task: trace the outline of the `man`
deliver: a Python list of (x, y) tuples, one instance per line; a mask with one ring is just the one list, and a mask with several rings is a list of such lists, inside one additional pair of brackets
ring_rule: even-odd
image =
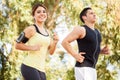
[[(109, 50), (107, 46), (106, 46), (102, 49), (100, 49), (101, 37), (100, 32), (96, 29), (94, 27), (96, 19), (96, 16), (93, 10), (89, 7), (88, 7), (86, 8), (85, 8), (81, 11), (80, 16), (81, 21), (85, 24), (84, 25), (80, 27), (80, 26), (75, 27), (72, 32), (68, 34), (66, 38), (62, 41), (62, 45), (68, 52), (69, 53), (76, 59), (75, 70), (75, 76), (76, 80), (97, 80), (97, 75), (95, 67), (98, 59), (99, 53), (109, 54)], [(78, 47), (79, 51), (79, 53), (74, 50), (70, 44), (70, 43), (74, 41), (75, 40), (77, 40)]]

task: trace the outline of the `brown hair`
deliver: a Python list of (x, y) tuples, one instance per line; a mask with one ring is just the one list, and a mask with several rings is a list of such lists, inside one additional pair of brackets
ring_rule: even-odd
[(48, 9), (43, 5), (45, 4), (37, 3), (32, 7), (32, 15), (33, 17), (36, 10), (39, 6), (44, 8), (46, 10)]
[(87, 7), (85, 8), (81, 11), (80, 16), (79, 16), (81, 21), (84, 23), (84, 21), (82, 17), (82, 16), (86, 16), (88, 10), (91, 10), (93, 8)]

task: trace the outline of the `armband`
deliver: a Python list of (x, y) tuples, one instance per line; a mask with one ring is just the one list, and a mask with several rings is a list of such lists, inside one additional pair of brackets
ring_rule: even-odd
[(26, 33), (22, 32), (21, 33), (17, 40), (15, 41), (18, 43), (22, 42), (25, 43), (29, 40), (26, 36), (25, 38), (25, 34)]

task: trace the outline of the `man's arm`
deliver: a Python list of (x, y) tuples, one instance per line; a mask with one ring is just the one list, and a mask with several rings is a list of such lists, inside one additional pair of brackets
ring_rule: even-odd
[(86, 53), (83, 52), (81, 52), (78, 54), (79, 53), (75, 51), (70, 44), (72, 42), (75, 40), (80, 39), (78, 38), (83, 38), (85, 35), (85, 29), (82, 27), (75, 27), (72, 32), (67, 35), (67, 37), (64, 37), (66, 38), (62, 41), (62, 45), (67, 51), (69, 53), (79, 62), (82, 63), (84, 59), (84, 56), (81, 55)]

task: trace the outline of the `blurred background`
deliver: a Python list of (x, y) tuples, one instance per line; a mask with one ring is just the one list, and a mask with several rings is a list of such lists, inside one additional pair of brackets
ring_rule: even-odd
[[(49, 15), (48, 13), (48, 18), (45, 25), (51, 32), (52, 34), (52, 31), (56, 31), (60, 39), (58, 43), (57, 48), (54, 54), (55, 55), (47, 55), (46, 64), (47, 80), (75, 80), (74, 75), (74, 68), (75, 62), (74, 58), (65, 51), (61, 45), (61, 42), (63, 39), (75, 26), (82, 25), (82, 23), (79, 18), (79, 14), (81, 10), (85, 7), (92, 7), (95, 12), (97, 15), (97, 21), (95, 27), (99, 29), (102, 35), (102, 39), (103, 41), (101, 45), (101, 46), (106, 45), (108, 45), (110, 49), (110, 55), (106, 55), (100, 54), (99, 59), (96, 67), (98, 76), (98, 80), (120, 80), (120, 4), (120, 0), (0, 0), (0, 80), (23, 80), (20, 71), (20, 66), (23, 59), (26, 54), (26, 52), (21, 51), (14, 49), (15, 41), (20, 33), (26, 27), (33, 24), (33, 19), (31, 15), (31, 9), (34, 3), (41, 2), (45, 4), (45, 5), (48, 9)], [(75, 41), (74, 43), (73, 41), (72, 45), (77, 51), (77, 46)]]

